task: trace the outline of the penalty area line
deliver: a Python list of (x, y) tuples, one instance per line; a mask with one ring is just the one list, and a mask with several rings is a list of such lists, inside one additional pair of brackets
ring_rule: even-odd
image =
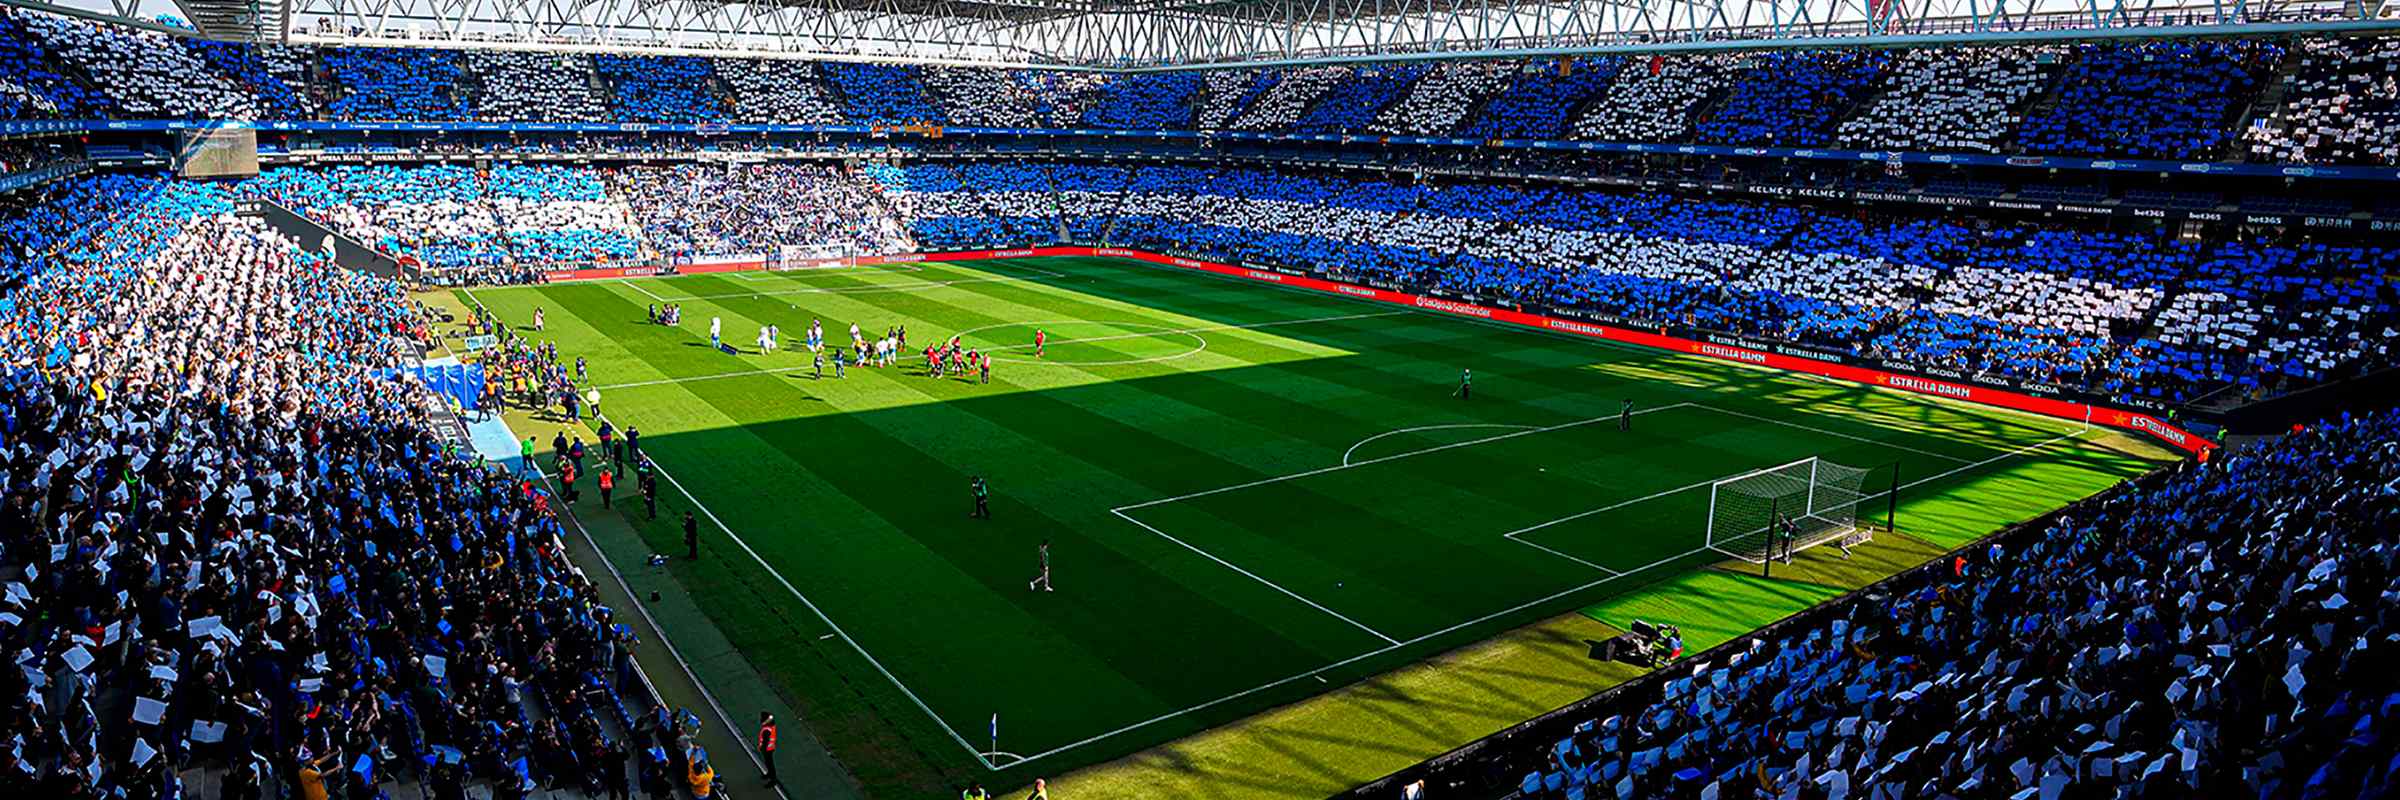
[[(1072, 750), (1166, 721), (1183, 717), (1303, 680), (1312, 679), (1331, 685), (1322, 676), (1332, 671), (1500, 617), (1513, 614), (1612, 582), (1709, 552), (1704, 546), (1554, 593), (1548, 596), (1395, 644), (1367, 651), (1333, 663), (1145, 720), (1132, 723), (1070, 743), (1029, 755), (1010, 766), (1017, 766)], [(1901, 488), (1906, 489), (2003, 460), (2065, 440), (2081, 438), (2087, 431), (2077, 431), (2024, 446), (1932, 476), (1905, 484)]]
[(1139, 527), (1187, 549), (1238, 573), (1355, 627), (1393, 645), (1399, 644), (1399, 640), (1394, 638), (1265, 578), (1130, 516), (1120, 509), (1112, 509), (1111, 513)]
[[(1529, 427), (1507, 433), (1441, 445), (1384, 456), (1277, 476), (1119, 507), (1111, 511), (1127, 511), (1234, 491), (1353, 468), (1366, 466), (1409, 457), (1570, 428), (1616, 419), (1618, 415), (1606, 415), (1541, 427)], [(1634, 416), (1677, 409), (1693, 405), (1690, 401), (1641, 409), (1633, 412)]]

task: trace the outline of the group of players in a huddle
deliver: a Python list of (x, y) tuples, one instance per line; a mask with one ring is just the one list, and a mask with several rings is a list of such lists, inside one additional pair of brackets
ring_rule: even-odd
[[(888, 328), (881, 337), (869, 339), (855, 322), (848, 327), (850, 347), (828, 346), (821, 319), (812, 319), (801, 345), (810, 352), (815, 377), (822, 378), (829, 360), (836, 378), (844, 378), (848, 367), (895, 367), (909, 342), (905, 325)], [(959, 377), (989, 385), (994, 361), (991, 353), (968, 346), (960, 335), (922, 348), (925, 365), (924, 374), (936, 378)], [(771, 354), (782, 349), (781, 327), (770, 324), (761, 326), (754, 343), (759, 354)], [(672, 303), (663, 308), (653, 304), (647, 315), (652, 324), (673, 326), (681, 322), (680, 308)], [(723, 342), (723, 318), (711, 317), (709, 324), (710, 345), (726, 353), (738, 352)], [(1036, 328), (1032, 341), (1035, 358), (1043, 357), (1046, 344), (1046, 332)]]

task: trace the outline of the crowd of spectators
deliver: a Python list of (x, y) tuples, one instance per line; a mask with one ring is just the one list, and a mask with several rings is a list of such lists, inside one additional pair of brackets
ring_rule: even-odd
[[(1509, 303), (1556, 306), (1660, 323), (1783, 338), (1858, 355), (1996, 379), (2036, 381), (2147, 401), (2184, 402), (2231, 386), (2250, 393), (2318, 383), (2391, 362), (2384, 344), (2400, 321), (2400, 295), (2387, 275), (2400, 269), (2400, 251), (2377, 247), (2268, 242), (2200, 244), (2155, 231), (2124, 232), (2073, 226), (1967, 226), (1934, 218), (1860, 216), (1786, 205), (1630, 195), (1604, 190), (1464, 184), (1426, 186), (1240, 168), (1138, 167), (1124, 179), (1122, 193), (1087, 193), (1056, 205), (1071, 238), (1218, 258), (1338, 270), (1346, 276)], [(925, 244), (949, 247), (1011, 245), (1048, 240), (1026, 217), (1042, 214), (1039, 176), (1017, 167), (1024, 176), (1006, 189), (956, 186), (914, 190), (921, 198), (894, 207)], [(2182, 329), (2255, 304), (2274, 325), (2225, 326), (2205, 342)], [(994, 236), (969, 218), (978, 213), (1016, 218), (1014, 235)], [(2244, 298), (2241, 302), (2177, 300), (2185, 291)], [(993, 195), (985, 205), (953, 196), (963, 188)]]
[(2400, 413), (2351, 415), (2108, 493), (2061, 515), (1809, 614), (1798, 624), (1715, 649), (1600, 703), (1562, 738), (1514, 745), (1494, 764), (1527, 800), (1575, 797), (2166, 797), (2170, 796), (2381, 797), (2400, 792), (2400, 701), (2385, 670), (2400, 653), (2400, 458)]
[(509, 50), (467, 50), (464, 65), (480, 86), (475, 98), (478, 119), (489, 121), (541, 121), (596, 122), (609, 120), (607, 104), (595, 87), (595, 77), (590, 60), (581, 55)]
[(593, 65), (612, 93), (611, 109), (615, 121), (655, 123), (714, 123), (728, 121), (728, 106), (716, 90), (714, 59), (685, 56), (632, 56), (600, 54), (593, 56)]
[(806, 61), (758, 59), (719, 59), (716, 68), (733, 98), (733, 121), (748, 123), (832, 125), (845, 122), (840, 110), (818, 78), (817, 65)]
[(974, 163), (955, 166), (946, 164), (870, 165), (863, 173), (878, 186), (898, 220), (903, 221), (917, 243), (933, 250), (1048, 243), (1059, 239), (1059, 201), (1052, 181), (1040, 166), (1016, 163)]
[(462, 56), (455, 51), (381, 48), (328, 48), (318, 53), (327, 75), (340, 89), (326, 104), (327, 114), (340, 121), (436, 121), (473, 119), (460, 93)]
[(164, 119), (256, 119), (261, 111), (254, 96), (222, 73), (208, 67), (190, 50), (173, 44), (165, 34), (127, 28), (86, 24), (47, 14), (25, 15), (25, 26), (41, 43), (47, 53), (73, 67), (109, 92), (121, 114), (135, 118)]
[(1434, 67), (1404, 89), (1405, 95), (1389, 105), (1365, 128), (1371, 132), (1396, 135), (1445, 136), (1457, 129), (1468, 111), (1509, 83), (1511, 65), (1489, 62), (1453, 62)]
[(1457, 132), (1476, 139), (1519, 139), (1556, 140), (1565, 138), (1566, 124), (1580, 116), (1584, 104), (1608, 90), (1618, 70), (1626, 63), (1622, 57), (1540, 60), (1519, 66), (1505, 89), (1477, 108)]
[(255, 99), (262, 119), (289, 120), (317, 119), (320, 115), (318, 99), (308, 89), (312, 82), (302, 50), (291, 46), (225, 42), (196, 38), (176, 38), (176, 43), (190, 50), (210, 67), (230, 79)]
[(1098, 86), (1079, 124), (1096, 127), (1142, 130), (1185, 130), (1193, 128), (1195, 109), (1193, 98), (1201, 92), (1206, 81), (1203, 75), (1189, 72), (1135, 73), (1118, 76)]
[(1308, 134), (1328, 134), (1368, 130), (1383, 108), (1403, 97), (1427, 68), (1423, 65), (1387, 64), (1354, 68), (1312, 99), (1305, 113), (1288, 125), (1269, 129)]
[(2283, 44), (2264, 41), (2179, 41), (2079, 44), (2064, 66), (2054, 102), (2027, 120), (2018, 135), (2021, 148), (2031, 154), (2117, 156), (2203, 161), (2223, 155), (2233, 140), (2232, 120), (2284, 56)]
[(945, 117), (936, 102), (929, 96), (919, 68), (913, 65), (839, 62), (820, 63), (821, 70), (842, 101), (844, 112), (854, 124), (897, 125), (941, 123)]
[(1842, 145), (1855, 148), (1990, 153), (1998, 152), (2010, 133), (2018, 128), (2027, 104), (2041, 92), (2046, 80), (2044, 63), (2059, 57), (2055, 48), (2009, 47), (1933, 48), (1901, 51), (1887, 71), (1889, 76), (1880, 94), (1856, 115), (1840, 122), (1837, 139)]
[(172, 799), (204, 793), (181, 780), (200, 767), (218, 798), (376, 796), (378, 784), (406, 779), (435, 797), (461, 797), (469, 781), (496, 797), (522, 797), (542, 788), (599, 793), (613, 764), (618, 783), (661, 726), (644, 726), (620, 699), (634, 643), (565, 558), (545, 488), (481, 466), (440, 437), (424, 413), (423, 388), (395, 372), (415, 356), (424, 320), (395, 283), (333, 266), (233, 210), (234, 187), (111, 174), (45, 187), (50, 202), (82, 213), (13, 221), (3, 233), (12, 246), (49, 254), (0, 296), (0, 572), (0, 644), (16, 667), (0, 675), (7, 706), (0, 789), (26, 797)]
[[(405, 121), (460, 120), (929, 125), (1046, 128), (1089, 126), (1151, 130), (1220, 130), (1792, 146), (2210, 160), (2234, 153), (2276, 163), (2400, 164), (2399, 45), (2375, 37), (2108, 42), (2066, 46), (2002, 45), (1482, 60), (1114, 74), (980, 67), (414, 48), (309, 48), (185, 39), (0, 8), (0, 117), (228, 118)], [(2244, 109), (2264, 95), (2265, 82), (2288, 58), (2297, 69), (2279, 107), (2259, 109), (2256, 124), (2234, 131)]]
[(1633, 142), (1679, 141), (1687, 136), (1696, 113), (1708, 98), (1723, 90), (1736, 79), (1738, 58), (1724, 55), (1692, 55), (1688, 56), (1652, 56), (1629, 63), (1615, 74), (1610, 84), (1599, 100), (1587, 104), (1581, 114), (1570, 122), (1569, 137), (1582, 140)]
[(961, 126), (1027, 128), (1047, 127), (1041, 103), (1030, 83), (1024, 81), (1012, 70), (978, 67), (934, 66), (921, 70), (922, 81), (928, 93), (941, 101), (942, 113), (928, 119), (942, 119)]
[(1848, 49), (1844, 50), (1774, 52), (1755, 57), (1733, 83), (1726, 95), (1696, 127), (1698, 141), (1724, 145), (1812, 147), (1830, 143), (1833, 125), (1878, 84), (1891, 56), (1880, 50)]
[(2275, 163), (2335, 163), (2400, 164), (2400, 40), (2381, 38), (2350, 40), (2306, 40), (2298, 43), (2299, 61), (2293, 84), (2288, 88), (2281, 109), (2261, 109), (2261, 122), (2243, 131), (2252, 157)]
[(1194, 129), (1206, 131), (1220, 130), (1233, 127), (1234, 120), (1274, 86), (1284, 73), (1278, 69), (1260, 70), (1217, 70), (1203, 73), (1200, 89), (1194, 99)]
[(66, 73), (67, 65), (55, 61), (42, 48), (29, 29), (26, 20), (34, 15), (21, 14), (12, 8), (0, 8), (0, 118), (13, 119), (81, 118), (111, 115), (115, 108), (105, 94), (86, 86)]
[(777, 162), (761, 164), (696, 163), (667, 166), (630, 166), (603, 173), (611, 194), (631, 208), (650, 247), (665, 257), (775, 254), (787, 246), (811, 258), (906, 252), (916, 249), (896, 219), (883, 212), (863, 184), (838, 167)]
[(560, 165), (497, 164), (487, 168), (441, 165), (271, 169), (243, 185), (244, 191), (274, 199), (372, 247), (443, 268), (537, 264), (584, 264), (627, 260), (642, 254), (641, 228), (625, 201), (609, 193), (597, 171)]
[(1242, 112), (1225, 127), (1233, 129), (1257, 131), (1279, 131), (1291, 128), (1316, 105), (1318, 99), (1347, 81), (1355, 79), (1355, 74), (1360, 68), (1338, 65), (1323, 65), (1287, 69), (1280, 72), (1271, 84), (1253, 85), (1250, 91), (1255, 97), (1243, 105)]
[[(2399, 45), (2377, 38), (2240, 39), (1697, 53), (1348, 64), (1126, 73), (798, 60), (435, 49), (313, 48), (185, 40), (46, 14), (0, 9), (0, 117), (208, 117), (398, 121), (493, 120), (552, 122), (851, 124), (1046, 128), (1091, 127), (1774, 146), (2210, 160), (2238, 154), (2276, 163), (2400, 164)], [(2257, 123), (2235, 131), (2249, 104), (2267, 98), (2266, 81), (2289, 61), (2296, 74), (2277, 107), (2258, 109)]]

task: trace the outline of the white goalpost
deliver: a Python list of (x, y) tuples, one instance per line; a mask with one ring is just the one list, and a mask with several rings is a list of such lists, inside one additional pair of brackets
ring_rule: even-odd
[(1867, 498), (1865, 484), (1871, 471), (1812, 457), (1782, 465), (1760, 469), (1719, 480), (1711, 484), (1706, 547), (1750, 564), (1792, 555), (1807, 548), (1838, 540), (1848, 546), (1871, 540), (1872, 528), (1858, 524), (1859, 508)]

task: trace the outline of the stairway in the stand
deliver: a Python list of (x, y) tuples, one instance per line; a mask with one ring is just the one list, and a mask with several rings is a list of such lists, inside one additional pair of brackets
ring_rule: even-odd
[(192, 25), (208, 38), (239, 41), (256, 41), (271, 38), (285, 29), (286, 3), (254, 0), (180, 0), (175, 4), (187, 14)]

